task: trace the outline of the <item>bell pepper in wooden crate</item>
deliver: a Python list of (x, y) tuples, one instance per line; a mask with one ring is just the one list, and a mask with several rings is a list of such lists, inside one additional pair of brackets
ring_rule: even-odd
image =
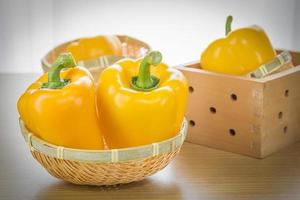
[[(177, 66), (185, 75), (188, 79), (190, 92), (187, 115), (190, 125), (187, 141), (215, 148), (242, 154), (258, 158), (263, 158), (275, 152), (283, 147), (287, 146), (299, 140), (300, 136), (300, 65), (300, 53), (296, 52), (291, 52), (291, 58), (283, 61), (280, 60), (285, 54), (277, 56), (263, 30), (259, 27), (255, 26), (235, 30), (227, 35), (226, 38), (218, 40), (213, 43), (206, 49), (202, 55), (201, 62), (197, 61)], [(248, 73), (258, 67), (257, 71), (262, 73), (268, 68), (278, 61), (282, 64), (280, 72), (261, 78), (252, 78), (249, 76), (235, 76), (248, 74), (255, 75), (257, 73)], [(269, 63), (268, 65), (261, 67), (258, 66), (264, 63)], [(227, 20), (227, 30), (230, 30), (229, 24)], [(246, 51), (247, 55), (242, 54)]]

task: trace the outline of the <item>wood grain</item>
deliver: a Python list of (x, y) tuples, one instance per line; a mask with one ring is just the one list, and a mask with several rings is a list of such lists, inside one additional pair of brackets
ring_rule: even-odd
[(115, 187), (98, 187), (78, 186), (66, 183), (50, 176), (32, 157), (21, 135), (18, 125), (18, 116), (16, 108), (16, 102), (19, 96), (31, 82), (37, 79), (38, 75), (34, 74), (0, 74), (0, 87), (2, 94), (0, 102), (0, 181), (0, 199), (68, 199), (72, 200), (81, 199), (161, 199), (168, 200), (175, 199), (199, 200), (197, 199), (213, 200), (251, 200), (255, 199), (270, 200), (279, 200), (283, 199), (300, 200), (300, 142), (261, 160), (213, 149), (189, 143), (185, 143), (180, 154), (168, 167), (159, 173), (143, 181)]

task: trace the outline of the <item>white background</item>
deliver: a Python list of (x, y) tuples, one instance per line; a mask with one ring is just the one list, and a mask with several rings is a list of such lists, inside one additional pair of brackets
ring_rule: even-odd
[(233, 28), (257, 24), (263, 27), (270, 37), (274, 47), (280, 48), (300, 50), (300, 11), (300, 1), (294, 0), (249, 0), (245, 1), (231, 0), (192, 0), (147, 0), (101, 0), (97, 1), (69, 0), (0, 0), (0, 72), (41, 72), (40, 59), (44, 54), (56, 45), (75, 38), (100, 34), (125, 34), (136, 37), (149, 43), (155, 49), (159, 50), (163, 53), (165, 62), (171, 65), (183, 63), (198, 59), (202, 50), (213, 40), (224, 35), (224, 22), (228, 14), (234, 15)]

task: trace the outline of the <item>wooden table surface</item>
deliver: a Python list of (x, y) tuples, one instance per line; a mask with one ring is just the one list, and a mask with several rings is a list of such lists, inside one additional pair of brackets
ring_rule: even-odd
[(32, 157), (21, 135), (18, 124), (18, 115), (16, 107), (16, 102), (19, 96), (29, 84), (37, 78), (38, 74), (0, 74), (0, 90), (1, 94), (0, 105), (0, 175), (0, 199), (85, 199), (199, 199), (226, 199), (230, 200), (241, 199), (273, 199), (300, 199), (300, 142), (262, 160), (247, 157), (188, 143), (184, 144), (181, 152), (169, 166), (160, 172), (143, 181), (111, 188), (99, 187), (77, 186), (59, 180), (50, 176)]

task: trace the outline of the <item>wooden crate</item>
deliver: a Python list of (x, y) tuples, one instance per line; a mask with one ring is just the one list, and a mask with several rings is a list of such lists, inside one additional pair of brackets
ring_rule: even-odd
[(177, 66), (185, 75), (188, 79), (190, 92), (187, 114), (190, 126), (186, 141), (228, 151), (242, 154), (258, 158), (263, 158), (275, 152), (280, 149), (293, 143), (300, 139), (300, 65), (300, 53), (295, 52), (291, 52), (294, 65), (297, 66), (261, 79), (257, 79), (226, 75), (220, 74), (199, 69), (201, 67), (199, 61)]

